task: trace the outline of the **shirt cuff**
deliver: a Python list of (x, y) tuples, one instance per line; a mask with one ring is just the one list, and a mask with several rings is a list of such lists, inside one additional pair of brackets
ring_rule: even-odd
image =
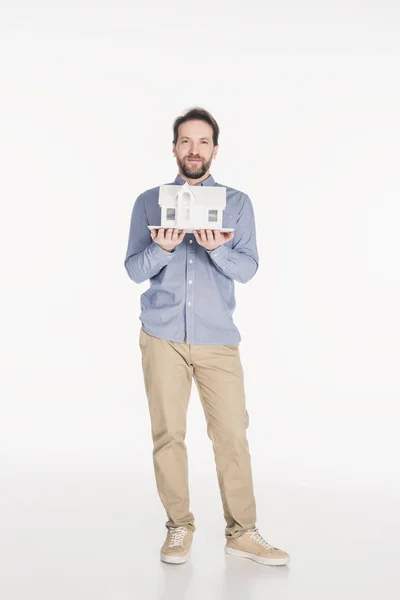
[(228, 249), (225, 245), (221, 245), (221, 246), (211, 251), (207, 251), (210, 256), (215, 263), (219, 265), (224, 262), (226, 261), (228, 254)]
[(175, 248), (170, 252), (167, 251), (160, 247), (160, 245), (154, 242), (153, 241), (149, 248), (149, 252), (151, 256), (159, 260), (163, 261), (167, 260), (171, 257), (172, 258), (175, 252)]

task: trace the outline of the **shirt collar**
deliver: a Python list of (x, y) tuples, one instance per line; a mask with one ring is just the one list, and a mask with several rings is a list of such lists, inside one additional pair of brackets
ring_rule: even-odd
[[(211, 173), (208, 177), (199, 184), (195, 184), (197, 185), (206, 186), (213, 186), (215, 185), (215, 181), (212, 176)], [(183, 185), (186, 181), (178, 175), (177, 175), (174, 181), (174, 184), (179, 185)]]

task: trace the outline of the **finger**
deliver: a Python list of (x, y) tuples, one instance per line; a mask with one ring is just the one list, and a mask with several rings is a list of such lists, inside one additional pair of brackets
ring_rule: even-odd
[(206, 232), (206, 238), (208, 242), (210, 242), (214, 241), (214, 237), (213, 232), (211, 229), (207, 229)]
[(178, 237), (178, 230), (179, 229), (175, 228), (172, 231), (171, 240), (176, 241), (177, 241)]
[(164, 240), (164, 230), (165, 232), (164, 228), (160, 228), (159, 230), (158, 228), (158, 239), (160, 240)]
[(204, 243), (204, 242), (201, 236), (200, 231), (201, 230), (194, 230), (194, 234), (195, 238), (199, 245), (203, 245)]
[(182, 230), (178, 237), (178, 240), (181, 241), (182, 241), (182, 240), (184, 237), (186, 233), (186, 230)]
[(173, 229), (169, 228), (166, 231), (165, 235), (165, 239), (170, 240), (171, 240), (172, 232), (173, 234)]

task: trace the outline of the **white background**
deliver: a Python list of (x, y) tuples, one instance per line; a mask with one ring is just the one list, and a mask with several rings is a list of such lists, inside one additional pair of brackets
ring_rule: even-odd
[[(394, 0), (359, 2), (202, 2), (144, 3), (115, 0), (67, 2), (0, 2), (0, 202), (0, 333), (1, 407), (0, 442), (3, 584), (8, 600), (15, 598), (152, 598), (243, 597), (260, 598), (265, 594), (265, 568), (239, 559), (224, 566), (225, 579), (205, 561), (196, 581), (193, 573), (170, 576), (157, 561), (165, 520), (153, 478), (151, 434), (138, 345), (140, 297), (148, 285), (132, 283), (123, 268), (132, 206), (141, 191), (174, 180), (178, 169), (171, 152), (173, 119), (196, 104), (210, 110), (221, 127), (219, 154), (210, 171), (217, 182), (245, 191), (252, 200), (256, 216), (260, 269), (251, 283), (236, 286), (236, 322), (242, 335), (241, 349), (250, 418), (249, 436), (261, 534), (293, 555), (290, 569), (266, 582), (277, 598), (351, 598), (356, 590), (371, 598), (383, 587), (387, 598), (397, 597), (393, 564), (400, 527), (396, 507), (400, 500), (399, 460), (400, 270), (399, 214), (400, 104), (400, 10)], [(215, 561), (223, 560), (224, 526), (211, 445), (197, 393), (193, 386), (187, 436), (193, 507), (206, 554), (208, 536), (214, 536)], [(367, 568), (380, 555), (380, 570)], [(243, 571), (235, 583), (238, 561)], [(317, 587), (315, 573), (325, 573)]]

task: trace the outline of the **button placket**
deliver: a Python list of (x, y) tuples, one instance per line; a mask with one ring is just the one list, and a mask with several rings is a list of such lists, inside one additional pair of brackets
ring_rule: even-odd
[(193, 343), (194, 327), (194, 322), (193, 305), (194, 299), (193, 294), (194, 268), (195, 248), (193, 245), (193, 240), (189, 238), (187, 248), (187, 275), (186, 298), (186, 322), (187, 342), (188, 344)]

